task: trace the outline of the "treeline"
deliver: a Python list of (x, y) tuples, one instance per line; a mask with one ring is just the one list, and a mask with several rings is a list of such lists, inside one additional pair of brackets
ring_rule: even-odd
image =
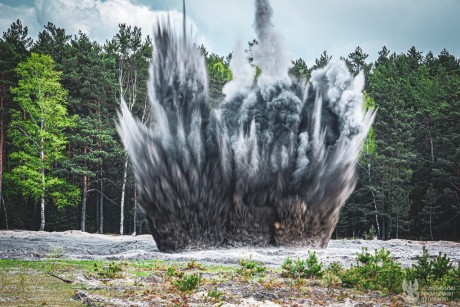
[[(0, 229), (26, 229), (56, 231), (72, 229), (104, 233), (147, 233), (137, 206), (136, 186), (128, 158), (116, 131), (117, 109), (122, 98), (141, 121), (151, 123), (146, 85), (152, 50), (151, 40), (142, 36), (141, 29), (121, 24), (117, 33), (103, 44), (91, 41), (85, 33), (71, 34), (49, 22), (34, 42), (28, 35), (27, 29), (18, 19), (4, 32), (0, 44)], [(363, 149), (358, 167), (359, 180), (355, 191), (344, 206), (334, 237), (362, 237), (460, 240), (460, 115), (460, 61), (444, 49), (437, 57), (431, 53), (424, 55), (413, 47), (405, 54), (395, 54), (383, 47), (374, 63), (367, 61), (368, 56), (359, 46), (344, 59), (354, 75), (363, 69), (367, 77), (364, 104), (367, 108), (378, 108), (376, 121)], [(212, 107), (217, 107), (224, 97), (222, 87), (232, 77), (229, 65), (231, 54), (225, 57), (210, 53), (201, 45), (200, 50), (205, 57), (210, 79), (209, 101)], [(312, 70), (323, 67), (333, 59), (325, 50), (310, 68), (303, 59), (294, 60), (290, 73), (292, 77), (309, 79)], [(249, 43), (246, 51), (250, 61), (255, 42)]]

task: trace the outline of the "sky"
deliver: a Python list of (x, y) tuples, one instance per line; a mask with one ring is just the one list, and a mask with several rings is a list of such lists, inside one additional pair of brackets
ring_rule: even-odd
[[(378, 53), (385, 45), (391, 52), (404, 53), (414, 46), (425, 55), (431, 50), (436, 56), (444, 48), (460, 59), (460, 0), (271, 0), (274, 13), (273, 21), (276, 31), (284, 37), (285, 44), (293, 59), (301, 57), (310, 65), (326, 50), (335, 59), (346, 57), (359, 45), (369, 56), (369, 60), (373, 61), (378, 57)], [(150, 35), (156, 20), (169, 16), (176, 27), (181, 30), (182, 16), (182, 0), (0, 0), (0, 31), (5, 32), (18, 17), (28, 29), (31, 37), (35, 39), (37, 35), (49, 21), (66, 30), (66, 34), (77, 34), (79, 30), (88, 34), (90, 38), (102, 43), (111, 38), (118, 32), (118, 23), (124, 23), (142, 28), (142, 33)], [(187, 0), (186, 4), (187, 26), (193, 34), (196, 43), (205, 45), (208, 50), (224, 56), (231, 52), (240, 41), (244, 46), (256, 36), (253, 28), (254, 0)]]

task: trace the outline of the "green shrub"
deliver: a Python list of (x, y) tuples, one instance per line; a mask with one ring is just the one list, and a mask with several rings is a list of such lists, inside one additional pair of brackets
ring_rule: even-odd
[(435, 258), (431, 260), (427, 250), (425, 246), (423, 246), (422, 255), (417, 257), (417, 263), (412, 266), (412, 270), (409, 271), (411, 277), (415, 278), (423, 285), (427, 285), (437, 280), (442, 278), (448, 274), (452, 267), (451, 259), (445, 254), (443, 255), (439, 251), (439, 255)]
[(331, 262), (326, 270), (327, 271), (340, 276), (344, 271), (344, 269), (342, 265), (338, 262)]
[(416, 264), (412, 266), (413, 270), (413, 272), (411, 272), (413, 279), (417, 279), (419, 283), (424, 284), (429, 280), (429, 277), (431, 273), (431, 269), (432, 265), (431, 261), (430, 261), (428, 252), (425, 246), (423, 246), (422, 254), (423, 255), (415, 257), (417, 258), (417, 262)]
[(439, 255), (434, 259), (430, 261), (431, 265), (431, 274), (435, 280), (439, 279), (443, 277), (448, 274), (449, 270), (453, 269), (452, 268), (452, 264), (450, 258), (449, 259), (445, 253), (442, 257), (441, 252), (439, 252)]
[(330, 270), (326, 270), (328, 271), (325, 271), (322, 277), (321, 283), (326, 287), (328, 288), (332, 287), (336, 287), (340, 285), (341, 285), (342, 282), (339, 276), (331, 271)]
[(237, 269), (237, 273), (244, 276), (244, 277), (248, 277), (262, 274), (266, 272), (266, 268), (259, 262), (254, 261), (252, 260), (252, 256), (250, 256), (249, 260), (243, 259), (240, 260), (240, 268)]
[(375, 250), (374, 256), (367, 251), (367, 248), (363, 248), (362, 253), (358, 253), (356, 258), (357, 264), (345, 271), (341, 276), (343, 285), (347, 287), (356, 287), (363, 290), (379, 290), (387, 292), (400, 293), (402, 289), (402, 283), (405, 277), (405, 273), (398, 263), (391, 259), (390, 252), (383, 248), (380, 250)]
[(107, 266), (103, 266), (102, 268), (97, 265), (97, 263), (94, 263), (94, 270), (97, 274), (99, 277), (104, 278), (112, 279), (117, 278), (121, 278), (122, 276), (121, 271), (122, 273), (122, 263), (118, 263), (112, 262)]
[(172, 265), (167, 268), (166, 275), (172, 277), (179, 277), (179, 278), (183, 276), (184, 274), (184, 273), (180, 271), (176, 265)]
[(371, 226), (368, 231), (363, 233), (363, 239), (366, 240), (371, 240), (375, 238), (376, 236), (376, 230), (374, 226), (375, 225), (371, 225)]
[(382, 265), (377, 272), (375, 276), (374, 286), (374, 290), (385, 290), (390, 293), (400, 293), (402, 289), (402, 285), (405, 275), (404, 270), (400, 266), (400, 264), (394, 261), (385, 261)]
[(180, 291), (184, 292), (188, 291), (192, 291), (198, 288), (200, 284), (201, 280), (201, 274), (183, 274), (179, 279), (174, 282), (175, 287), (179, 289)]
[(367, 248), (362, 248), (362, 252), (361, 253), (357, 253), (356, 258), (357, 263), (363, 265), (365, 265), (373, 262), (374, 261), (374, 257), (369, 253)]
[(417, 280), (421, 287), (422, 294), (425, 291), (431, 292), (427, 288), (436, 289), (441, 289), (438, 294), (442, 299), (451, 300), (456, 300), (460, 299), (460, 264), (455, 267), (453, 266), (450, 258), (446, 254), (442, 255), (441, 253), (435, 258), (431, 260), (425, 245), (423, 248), (422, 255), (417, 257), (417, 263), (410, 268), (406, 270), (406, 279), (411, 280)]
[(447, 275), (444, 277), (445, 281), (443, 285), (444, 286), (450, 288), (448, 289), (453, 289), (452, 294), (452, 296), (448, 299), (455, 300), (460, 300), (460, 262), (459, 260), (456, 267), (452, 267), (449, 271)]
[(194, 261), (196, 260), (192, 260), (188, 262), (187, 263), (185, 269), (188, 270), (198, 269), (199, 270), (204, 270), (204, 269), (201, 263)]
[(309, 252), (309, 257), (305, 260), (298, 258), (294, 261), (289, 257), (285, 260), (283, 264), (282, 263), (283, 276), (297, 279), (300, 278), (307, 278), (322, 277), (323, 273), (322, 267), (323, 265), (319, 261), (317, 257), (315, 252)]
[(217, 303), (221, 301), (221, 297), (223, 296), (223, 292), (220, 292), (217, 288), (217, 287), (212, 288), (214, 289), (209, 289), (206, 296), (205, 301), (206, 302), (212, 302)]

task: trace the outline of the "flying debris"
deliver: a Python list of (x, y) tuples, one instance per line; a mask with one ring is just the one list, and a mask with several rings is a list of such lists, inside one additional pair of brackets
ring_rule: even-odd
[(361, 147), (375, 117), (372, 111), (364, 112), (362, 105), (364, 78), (362, 72), (353, 79), (344, 62), (333, 63), (313, 72), (310, 82), (293, 80), (288, 76), (289, 56), (271, 21), (273, 11), (268, 0), (256, 0), (255, 27), (259, 42), (254, 51), (254, 64), (260, 68), (261, 74), (255, 79), (255, 69), (248, 62), (239, 45), (230, 64), (234, 78), (224, 87), (225, 99), (218, 110), (211, 110), (208, 101), (208, 78), (205, 63), (197, 48), (183, 37), (177, 37), (168, 20), (158, 21), (154, 36), (154, 49), (148, 87), (153, 123), (146, 125), (135, 119), (123, 102), (119, 116), (118, 130), (132, 161), (140, 195), (139, 203), (145, 214), (152, 235), (160, 251), (169, 252), (230, 246), (259, 246), (276, 245), (326, 247), (337, 222), (340, 208), (353, 190), (356, 183), (355, 168)]

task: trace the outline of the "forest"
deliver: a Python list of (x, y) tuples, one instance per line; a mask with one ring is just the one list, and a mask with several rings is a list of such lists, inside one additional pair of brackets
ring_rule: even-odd
[[(0, 42), (0, 229), (19, 229), (61, 231), (74, 229), (89, 232), (124, 234), (149, 233), (138, 206), (137, 190), (129, 159), (116, 130), (117, 111), (122, 99), (142, 122), (151, 123), (147, 90), (148, 71), (152, 53), (152, 39), (143, 35), (140, 28), (120, 23), (118, 32), (103, 44), (93, 41), (84, 32), (70, 33), (49, 22), (35, 41), (29, 36), (27, 27), (18, 20), (3, 32)], [(354, 192), (344, 205), (333, 238), (340, 238), (438, 240), (460, 241), (460, 60), (444, 49), (437, 55), (420, 51), (413, 46), (405, 53), (397, 54), (383, 46), (375, 62), (370, 62), (366, 53), (359, 46), (347, 56), (331, 55), (324, 51), (310, 68), (302, 58), (292, 60), (291, 78), (309, 79), (312, 71), (338, 59), (343, 59), (353, 74), (364, 71), (366, 79), (364, 107), (377, 109), (377, 117), (365, 143), (357, 167), (358, 183)], [(216, 109), (225, 97), (222, 91), (223, 85), (232, 78), (229, 62), (232, 54), (222, 56), (209, 52), (205, 46), (197, 46), (205, 58), (209, 75), (209, 104)], [(255, 41), (248, 42), (246, 53), (250, 62)]]

